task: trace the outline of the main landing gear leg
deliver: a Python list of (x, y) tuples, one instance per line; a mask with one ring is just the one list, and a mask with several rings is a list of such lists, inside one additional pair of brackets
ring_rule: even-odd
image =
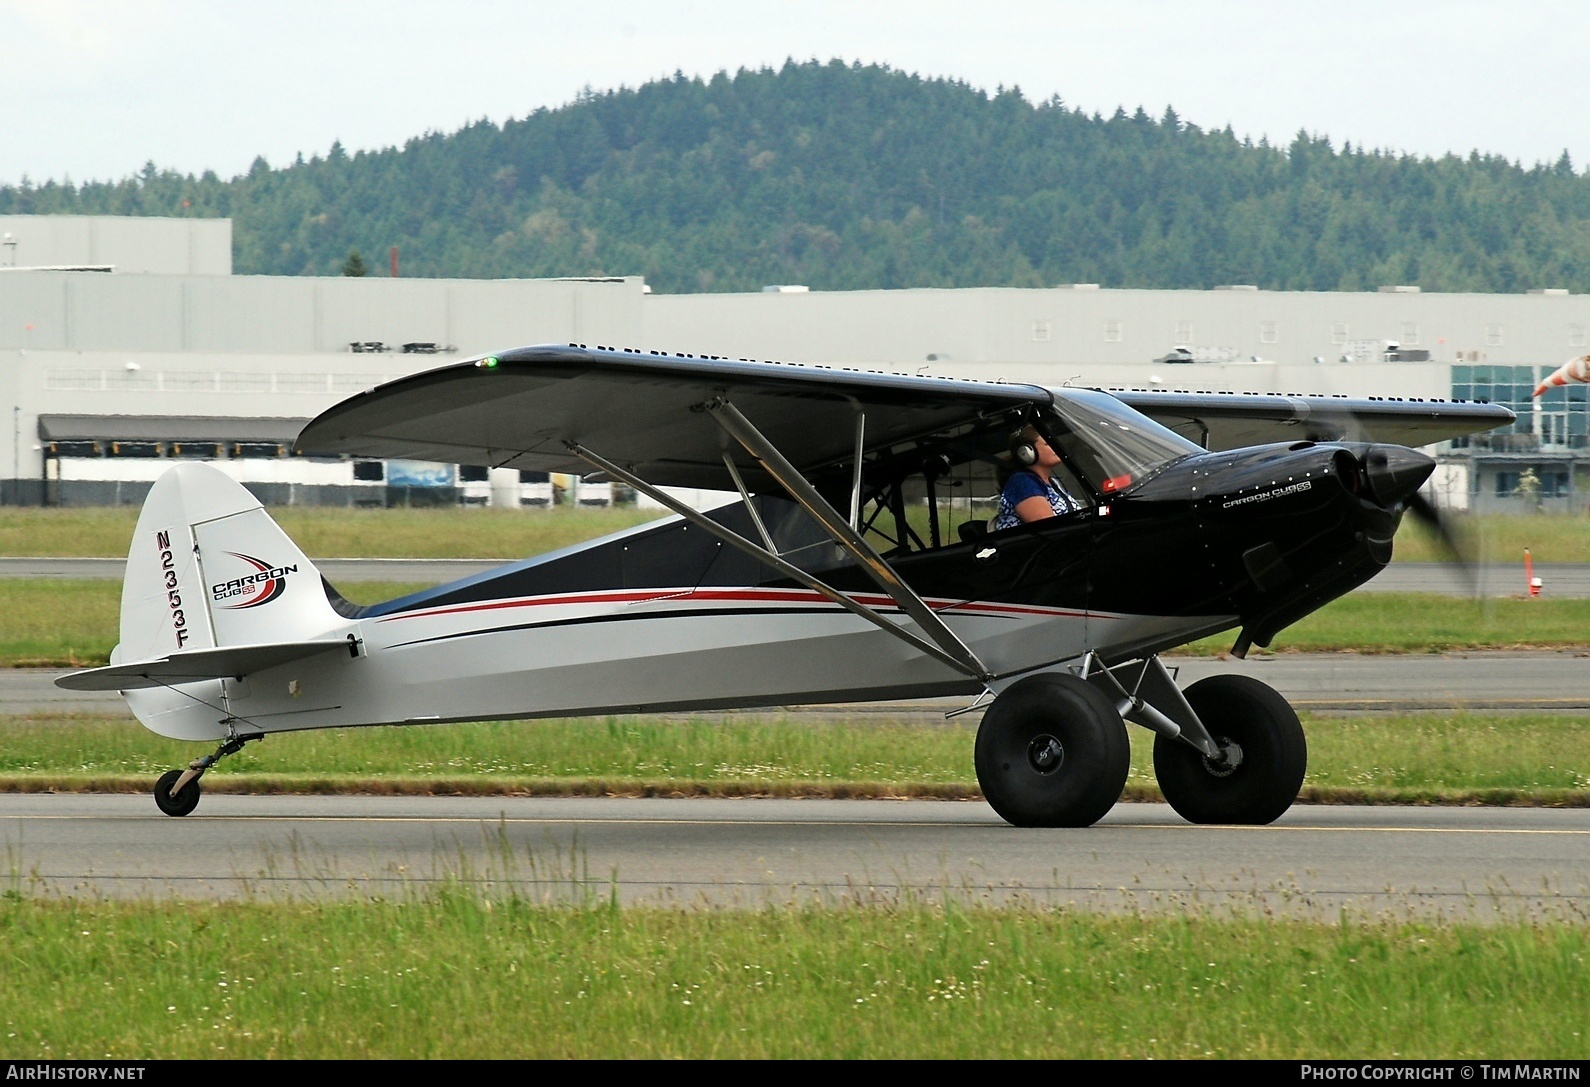
[(196, 808), (200, 798), (200, 777), (224, 757), (240, 751), (246, 743), (263, 738), (262, 732), (241, 736), (229, 725), (229, 734), (214, 753), (193, 760), (185, 770), (172, 769), (159, 777), (154, 790), (154, 796), (158, 809), (168, 816), (179, 817), (189, 814)]

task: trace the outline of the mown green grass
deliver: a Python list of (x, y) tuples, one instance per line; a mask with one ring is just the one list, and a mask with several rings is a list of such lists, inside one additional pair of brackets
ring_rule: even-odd
[[(510, 510), (479, 508), (365, 510), (289, 507), (272, 509), (270, 513), (310, 557), (473, 558), (518, 559), (575, 543), (663, 516), (663, 512), (633, 509), (556, 508), (551, 510)], [(0, 507), (0, 556), (121, 557), (127, 553), (138, 511), (135, 507), (51, 509)], [(1577, 516), (1453, 515), (1457, 531), (1472, 542), (1476, 557), (1494, 561), (1520, 561), (1527, 546), (1536, 562), (1590, 562), (1590, 518)], [(1395, 561), (1445, 561), (1448, 556), (1433, 535), (1409, 518), (1397, 536)], [(918, 528), (926, 539), (925, 513)], [(958, 512), (951, 520), (957, 524), (965, 515)]]
[[(1271, 651), (1324, 651), (1353, 650), (1372, 653), (1422, 652), (1537, 647), (1575, 647), (1590, 644), (1590, 600), (1565, 599), (1539, 600), (1506, 598), (1479, 600), (1418, 593), (1364, 593), (1342, 597), (1279, 633), (1272, 643)], [(1191, 643), (1176, 652), (1210, 656), (1229, 649), (1236, 637), (1234, 631)]]
[(6, 964), (0, 1018), (10, 1055), (61, 1058), (638, 1057), (1581, 1058), (1587, 1055), (1583, 1009), (1590, 1000), (1590, 927), (1577, 924), (1426, 924), (1368, 919), (1337, 924), (1217, 918), (1206, 912), (1171, 918), (1093, 915), (1043, 909), (906, 904), (720, 911), (546, 905), (460, 887), (395, 900), (225, 904), (37, 899), (15, 891), (0, 903), (0, 953)]
[[(121, 584), (115, 581), (63, 579), (16, 579), (0, 578), (0, 666), (86, 667), (107, 662), (119, 636)], [(426, 586), (422, 583), (348, 582), (338, 590), (355, 603), (366, 604), (388, 600)]]
[[(518, 559), (547, 552), (664, 516), (665, 511), (624, 508), (568, 508), (509, 510), (491, 508), (405, 509), (380, 510), (291, 507), (271, 509), (271, 516), (310, 557)], [(127, 555), (138, 512), (135, 507), (49, 509), (0, 507), (0, 555), (23, 557), (121, 557)]]
[[(1460, 541), (1474, 560), (1522, 563), (1523, 551), (1528, 547), (1534, 562), (1578, 563), (1590, 562), (1590, 517), (1575, 515), (1493, 515), (1475, 516), (1454, 513), (1451, 522)], [(1394, 562), (1449, 561), (1450, 555), (1432, 532), (1411, 518), (1405, 518), (1395, 540)]]
[[(1459, 599), (1431, 594), (1360, 593), (1341, 598), (1279, 634), (1271, 650), (1401, 652), (1530, 647), (1574, 647), (1590, 645), (1590, 600)], [(121, 586), (115, 582), (65, 579), (0, 579), (0, 666), (87, 666), (105, 662), (117, 640)], [(422, 583), (347, 582), (337, 589), (356, 603), (377, 603), (424, 587)], [(1194, 642), (1178, 652), (1210, 656), (1230, 649), (1235, 631)]]
[[(204, 780), (211, 791), (602, 794), (976, 797), (972, 753), (976, 722), (916, 723), (729, 715), (716, 719), (609, 718), (314, 731), (269, 737), (225, 761)], [(1590, 803), (1590, 716), (1434, 714), (1304, 717), (1311, 752), (1304, 799), (1400, 802)], [(164, 770), (184, 764), (207, 746), (164, 739), (121, 717), (0, 717), (0, 788), (142, 791)], [(1159, 799), (1152, 766), (1152, 735), (1132, 726), (1132, 765), (1125, 794), (1131, 799)]]

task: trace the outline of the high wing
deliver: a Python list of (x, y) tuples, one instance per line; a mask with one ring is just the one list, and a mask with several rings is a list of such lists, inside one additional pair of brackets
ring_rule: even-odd
[(1358, 440), (1418, 447), (1507, 425), (1517, 417), (1507, 408), (1489, 403), (1419, 399), (1128, 390), (1108, 390), (1129, 406), (1213, 451), (1290, 440)]
[[(1048, 406), (1053, 394), (1040, 386), (901, 375), (847, 368), (566, 346), (535, 346), (446, 367), (391, 382), (340, 403), (313, 420), (298, 437), (299, 452), (413, 459), (579, 474), (590, 473), (591, 464), (571, 453), (570, 442), (590, 449), (657, 485), (733, 490), (737, 487), (722, 458), (730, 445), (723, 431), (701, 415), (704, 404), (730, 399), (805, 476), (855, 460), (858, 416), (864, 416), (861, 444), (865, 450), (894, 445), (1032, 405)], [(755, 486), (770, 482), (750, 465), (744, 479)]]
[[(569, 450), (572, 443), (591, 448), (658, 485), (733, 490), (737, 486), (723, 462), (725, 435), (699, 418), (704, 403), (730, 398), (805, 475), (854, 461), (858, 416), (865, 415), (862, 446), (869, 451), (1032, 407), (1048, 406), (1061, 391), (1030, 385), (893, 374), (871, 370), (571, 346), (535, 346), (421, 373), (354, 396), (315, 418), (298, 436), (299, 453), (416, 459), (585, 475), (592, 466)], [(1439, 400), (1128, 390), (1108, 391), (1134, 409), (1213, 450), (1291, 440), (1364, 440), (1419, 447), (1512, 423), (1515, 415), (1500, 405)], [(769, 482), (754, 465), (746, 467), (746, 481), (762, 488)]]

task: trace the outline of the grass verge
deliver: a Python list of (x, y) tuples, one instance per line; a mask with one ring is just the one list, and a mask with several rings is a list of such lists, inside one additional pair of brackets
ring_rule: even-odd
[[(90, 667), (108, 662), (109, 655), (118, 640), (122, 584), (113, 581), (62, 579), (0, 579), (0, 667)], [(425, 587), (424, 583), (351, 582), (338, 587), (345, 597), (360, 605), (385, 601)]]
[[(560, 548), (664, 516), (667, 511), (634, 509), (557, 508), (549, 510), (513, 510), (461, 507), (442, 509), (342, 509), (290, 507), (272, 509), (269, 513), (306, 554), (312, 557), (387, 558), (472, 558), (514, 560)], [(127, 555), (138, 513), (137, 507), (39, 509), (0, 507), (0, 555), (22, 557), (119, 557)]]
[[(1338, 651), (1393, 653), (1522, 648), (1578, 648), (1590, 646), (1590, 600), (1458, 599), (1430, 594), (1362, 593), (1341, 598), (1279, 634), (1271, 651)], [(0, 579), (0, 666), (86, 667), (105, 663), (117, 639), (121, 586), (115, 582), (61, 579)], [(376, 603), (423, 588), (416, 583), (350, 582), (337, 588), (356, 603)], [(1197, 641), (1175, 652), (1210, 656), (1228, 650), (1235, 636), (1229, 633)]]
[[(1532, 648), (1578, 648), (1590, 645), (1590, 600), (1468, 599), (1421, 593), (1358, 593), (1342, 597), (1279, 633), (1269, 650), (1273, 652), (1300, 651), (1352, 651), (1372, 653), (1399, 653)], [(1208, 656), (1229, 649), (1234, 639), (1234, 631), (1194, 642), (1174, 652)]]
[(9, 1053), (61, 1059), (442, 1057), (1205, 1058), (1584, 1058), (1590, 927), (1580, 924), (1476, 924), (1344, 919), (1340, 925), (1194, 915), (1163, 918), (911, 903), (724, 911), (548, 905), (456, 886), (395, 900), (225, 904), (38, 899), (13, 891), (0, 901), (0, 952), (7, 964), (0, 1013)]
[[(207, 791), (245, 793), (433, 795), (899, 797), (973, 799), (979, 796), (971, 756), (976, 724), (964, 720), (940, 724), (796, 719), (734, 715), (718, 719), (624, 718), (477, 723), (416, 728), (318, 731), (272, 737), (244, 749), (205, 777)], [(1391, 716), (1305, 716), (1311, 760), (1302, 798), (1305, 802), (1590, 806), (1590, 718), (1571, 715), (1424, 714)], [(126, 717), (0, 717), (0, 789), (11, 791), (145, 792), (163, 770), (184, 764), (204, 747), (157, 737)], [(1124, 799), (1160, 800), (1152, 769), (1152, 735), (1132, 727), (1132, 764)]]
[[(662, 510), (559, 508), (548, 510), (512, 510), (477, 508), (365, 510), (288, 507), (269, 512), (310, 557), (471, 558), (516, 559), (575, 543), (663, 516)], [(70, 557), (121, 556), (127, 554), (138, 511), (136, 507), (38, 509), (0, 507), (0, 555), (24, 557)], [(1458, 531), (1469, 540), (1476, 557), (1491, 561), (1521, 561), (1523, 548), (1530, 548), (1536, 562), (1590, 562), (1590, 528), (1584, 518), (1573, 516), (1458, 516), (1453, 520)], [(1444, 561), (1448, 556), (1433, 534), (1409, 519), (1397, 535), (1396, 561)]]

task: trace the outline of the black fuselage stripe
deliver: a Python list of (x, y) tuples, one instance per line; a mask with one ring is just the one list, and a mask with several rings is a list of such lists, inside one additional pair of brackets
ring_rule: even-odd
[[(848, 614), (848, 610), (834, 606), (809, 606), (798, 609), (762, 607), (714, 608), (681, 609), (664, 614), (640, 615), (596, 615), (474, 629), (391, 644), (383, 648), (393, 649), (483, 635), (534, 629), (618, 622), (653, 621), (701, 617), (743, 615), (771, 615), (788, 616)], [(1021, 616), (979, 613), (980, 617), (1016, 621)], [(896, 609), (889, 609), (896, 614), (900, 614)]]

